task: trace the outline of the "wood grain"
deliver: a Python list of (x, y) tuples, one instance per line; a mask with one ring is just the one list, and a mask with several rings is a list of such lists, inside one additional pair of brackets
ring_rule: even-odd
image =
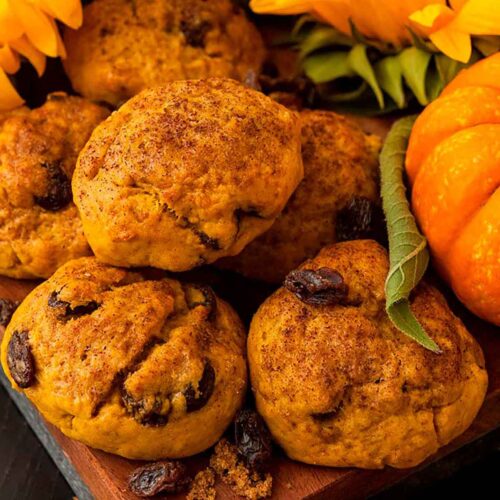
[[(274, 482), (273, 499), (279, 500), (312, 499), (319, 500), (364, 498), (399, 481), (469, 443), (500, 427), (500, 329), (485, 323), (467, 313), (458, 306), (454, 305), (470, 330), (477, 338), (484, 350), (490, 379), (489, 390), (483, 406), (477, 418), (472, 425), (465, 433), (417, 468), (401, 470), (389, 468), (377, 471), (354, 469), (340, 469), (311, 466), (292, 461), (284, 457), (277, 458), (272, 467)], [(44, 421), (46, 427), (96, 499), (111, 500), (131, 500), (137, 498), (127, 490), (127, 479), (130, 473), (139, 463), (92, 449), (65, 436), (52, 425)], [(21, 282), (0, 277), (0, 297), (21, 300), (37, 284), (32, 282)], [(190, 459), (188, 466), (194, 471), (205, 466), (207, 462), (207, 455)], [(234, 494), (224, 484), (218, 483), (217, 488), (220, 499), (234, 498)]]

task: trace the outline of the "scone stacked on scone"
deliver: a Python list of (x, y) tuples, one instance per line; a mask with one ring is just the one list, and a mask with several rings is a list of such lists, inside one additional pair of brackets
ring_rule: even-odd
[(32, 292), (15, 313), (6, 331), (2, 345), (2, 362), (5, 372), (16, 389), (22, 390), (48, 420), (69, 436), (97, 448), (131, 458), (148, 459), (184, 457), (203, 451), (217, 441), (242, 403), (246, 385), (245, 332), (237, 315), (207, 287), (182, 283), (172, 279), (150, 280), (136, 273), (98, 263), (93, 256), (71, 261)]
[(244, 12), (231, 0), (95, 0), (84, 8), (84, 25), (77, 31), (66, 30), (64, 40), (68, 55), (64, 62), (65, 68), (75, 90), (88, 98), (105, 101), (115, 105), (120, 104), (146, 88), (162, 85), (175, 80), (227, 77), (242, 81), (249, 75), (259, 74), (265, 55), (264, 44), (258, 31), (246, 18)]
[(37, 109), (31, 110), (24, 108), (0, 115), (0, 274), (16, 278), (48, 277), (61, 265), (73, 258), (89, 255), (90, 251), (83, 232), (76, 208), (72, 201), (71, 180), (78, 155), (96, 126), (110, 114), (107, 110), (81, 98), (67, 96), (63, 94), (51, 94), (44, 105)]
[[(302, 131), (302, 154), (304, 166), (304, 179), (292, 196), (281, 214), (270, 229), (252, 242), (239, 255), (220, 261), (221, 267), (235, 270), (248, 277), (275, 283), (281, 282), (287, 273), (302, 263), (305, 259), (313, 257), (324, 246), (337, 240), (337, 218), (349, 209), (350, 204), (358, 202), (367, 205), (369, 210), (377, 211), (378, 193), (378, 155), (381, 144), (379, 136), (365, 134), (358, 126), (336, 113), (325, 111), (304, 111), (299, 114)], [(356, 225), (356, 221), (350, 220), (352, 226)]]
[(97, 258), (110, 264), (124, 266), (151, 266), (173, 271), (184, 271), (205, 263), (210, 263), (224, 256), (236, 255), (251, 241), (270, 227), (281, 212), (303, 176), (299, 122), (296, 114), (258, 92), (229, 79), (210, 79), (177, 82), (144, 91), (130, 100), (96, 129), (80, 155), (73, 179), (73, 191), (87, 238)]
[(388, 258), (385, 250), (374, 241), (361, 240), (329, 246), (287, 276), (284, 285), (261, 306), (253, 320), (248, 341), (248, 354), (251, 378), (258, 408), (276, 440), (291, 458), (313, 464), (345, 467), (380, 468), (384, 466), (409, 467), (416, 465), (463, 432), (473, 421), (484, 399), (487, 386), (487, 374), (481, 349), (458, 318), (453, 315), (440, 293), (430, 285), (423, 283), (416, 288), (411, 299), (412, 311), (441, 349), (441, 354), (434, 354), (407, 337), (393, 326), (385, 311), (384, 284), (388, 270)]

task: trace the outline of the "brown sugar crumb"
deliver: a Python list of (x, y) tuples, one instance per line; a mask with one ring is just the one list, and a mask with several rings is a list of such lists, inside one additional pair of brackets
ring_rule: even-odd
[(215, 500), (216, 496), (215, 483), (215, 473), (210, 467), (200, 472), (194, 477), (191, 488), (185, 500)]
[(251, 500), (255, 500), (271, 496), (272, 490), (272, 478), (269, 473), (261, 474), (249, 470), (238, 457), (236, 446), (233, 445), (223, 438), (216, 446), (213, 454), (210, 460), (210, 465), (223, 482), (229, 486), (236, 494)]

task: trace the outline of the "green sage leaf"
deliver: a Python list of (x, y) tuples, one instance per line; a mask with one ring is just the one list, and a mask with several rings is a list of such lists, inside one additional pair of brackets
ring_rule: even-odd
[(348, 59), (348, 52), (325, 52), (327, 53), (314, 54), (307, 57), (302, 64), (304, 72), (313, 82), (317, 84), (329, 82), (342, 77), (351, 77), (356, 75), (351, 68)]
[(404, 79), (416, 97), (419, 103), (424, 106), (429, 102), (426, 92), (426, 78), (427, 72), (432, 55), (428, 52), (414, 47), (410, 47), (403, 50), (398, 56), (401, 66)]
[(394, 56), (390, 56), (382, 59), (374, 66), (375, 73), (380, 86), (393, 100), (400, 109), (404, 108), (406, 103), (405, 95), (404, 91), (401, 66), (398, 58)]
[(362, 44), (356, 44), (351, 50), (348, 55), (348, 62), (352, 70), (358, 75), (366, 81), (373, 91), (377, 99), (380, 108), (384, 109), (384, 95), (378, 83), (376, 75), (367, 55), (367, 47)]
[(424, 347), (436, 353), (441, 353), (440, 348), (427, 334), (413, 314), (410, 308), (409, 299), (410, 294), (424, 275), (429, 262), (429, 254), (426, 247), (426, 239), (419, 231), (409, 205), (403, 180), (404, 159), (410, 133), (416, 117), (412, 116), (401, 119), (393, 125), (388, 135), (380, 156), (381, 180), (381, 191), (383, 202), (383, 206), (387, 221), (390, 255), (390, 269), (385, 283), (386, 303), (386, 308), (389, 318), (398, 329)]

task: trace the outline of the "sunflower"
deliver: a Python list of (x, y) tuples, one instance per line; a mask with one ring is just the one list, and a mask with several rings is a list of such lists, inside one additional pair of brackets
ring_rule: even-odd
[(0, 110), (7, 110), (22, 105), (24, 101), (18, 94), (7, 75), (12, 75), (19, 70), (21, 63), (21, 57), (27, 58), (40, 76), (44, 73), (46, 62), (46, 57), (65, 57), (65, 51), (56, 22), (56, 20), (74, 29), (80, 28), (82, 21), (82, 6), (80, 0), (0, 0)]
[[(250, 5), (254, 12), (264, 14), (291, 15), (303, 14), (292, 35), (300, 51), (300, 60), (303, 71), (319, 88), (321, 96), (335, 105), (358, 102), (360, 110), (375, 98), (378, 109), (383, 111), (408, 106), (410, 101), (415, 99), (423, 106), (436, 97), (442, 88), (465, 66), (498, 50), (500, 46), (500, 0), (251, 0)], [(343, 91), (341, 83), (348, 79), (352, 83), (347, 92)]]

